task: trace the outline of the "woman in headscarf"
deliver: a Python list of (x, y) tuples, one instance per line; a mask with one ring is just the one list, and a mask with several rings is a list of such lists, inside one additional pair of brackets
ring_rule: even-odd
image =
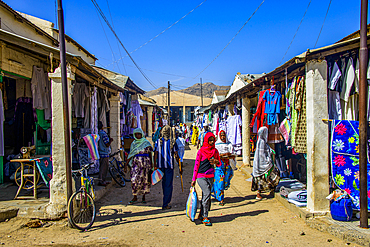
[(129, 155), (128, 156), (127, 162), (125, 165), (125, 171), (127, 171), (127, 166), (129, 166), (131, 170), (131, 182), (133, 198), (128, 204), (134, 204), (138, 200), (137, 196), (142, 194), (142, 203), (146, 203), (145, 199), (145, 195), (149, 193), (151, 184), (150, 171), (153, 167), (152, 160), (152, 155), (153, 149), (149, 141), (145, 137), (143, 130), (139, 128), (136, 128), (133, 133), (135, 140), (132, 142)]
[(215, 174), (212, 194), (220, 203), (221, 206), (224, 206), (224, 190), (228, 189), (230, 185), (230, 182), (233, 176), (233, 170), (230, 165), (230, 159), (236, 158), (233, 152), (233, 147), (231, 143), (227, 140), (226, 133), (223, 129), (219, 133), (219, 137), (215, 145), (216, 148), (220, 154), (221, 164), (215, 168)]
[(193, 127), (193, 131), (191, 141), (194, 146), (197, 145), (198, 137), (199, 133), (198, 128), (194, 123)]
[(208, 217), (208, 212), (211, 206), (211, 194), (213, 183), (215, 169), (214, 171), (214, 166), (220, 166), (221, 162), (218, 150), (215, 147), (215, 137), (213, 133), (209, 132), (205, 136), (203, 146), (199, 150), (197, 154), (196, 158), (191, 186), (195, 186), (196, 181), (200, 187), (202, 191), (202, 195), (201, 208), (200, 213), (198, 217), (206, 226), (211, 226), (212, 224)]
[(267, 143), (268, 135), (268, 128), (264, 126), (258, 129), (258, 138), (256, 150), (253, 163), (253, 172), (252, 191), (257, 190), (257, 194), (256, 199), (261, 200), (262, 199), (261, 192), (263, 191), (273, 193), (280, 180), (279, 172), (272, 162), (272, 158), (271, 156), (274, 151), (270, 147)]

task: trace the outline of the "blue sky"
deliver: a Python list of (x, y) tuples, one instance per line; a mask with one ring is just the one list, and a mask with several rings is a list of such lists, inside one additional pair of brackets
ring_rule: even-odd
[[(216, 56), (233, 37), (263, 0), (227, 1), (207, 0), (201, 6), (157, 38), (131, 55), (157, 87), (166, 86), (168, 80), (179, 88), (196, 84), (201, 76), (204, 82), (212, 82), (218, 85), (231, 85), (236, 73), (266, 73), (278, 67), (294, 35), (310, 0), (289, 1), (267, 0), (233, 41), (224, 51), (201, 75), (194, 79)], [(159, 1), (141, 0), (133, 1), (111, 0), (96, 0), (110, 22), (109, 6), (116, 32), (128, 51), (132, 51), (151, 39), (200, 4), (204, 0), (174, 1)], [(82, 45), (99, 59), (96, 65), (130, 76), (135, 83), (145, 90), (149, 91), (154, 89), (138, 71), (128, 57), (114, 64), (124, 54), (122, 47), (119, 51), (116, 39), (98, 14), (90, 0), (63, 0), (66, 33)], [(322, 32), (317, 47), (331, 44), (359, 29), (360, 11), (360, 1), (333, 0)], [(312, 0), (301, 26), (283, 62), (287, 61), (294, 56), (314, 47), (330, 0)], [(56, 23), (56, 4), (54, 0), (5, 0), (13, 9)], [(101, 21), (113, 51), (114, 59), (100, 21)]]

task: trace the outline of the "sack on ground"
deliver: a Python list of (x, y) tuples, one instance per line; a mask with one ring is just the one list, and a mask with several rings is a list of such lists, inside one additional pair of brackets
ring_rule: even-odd
[(195, 219), (196, 214), (197, 210), (197, 203), (198, 199), (197, 198), (197, 194), (194, 187), (191, 187), (190, 190), (189, 196), (187, 200), (186, 207), (186, 213), (187, 217), (189, 217), (191, 221), (194, 221)]
[(154, 170), (156, 171), (153, 171), (151, 178), (152, 176), (152, 185), (154, 185), (158, 183), (163, 177), (163, 175), (164, 175), (162, 171), (158, 169)]

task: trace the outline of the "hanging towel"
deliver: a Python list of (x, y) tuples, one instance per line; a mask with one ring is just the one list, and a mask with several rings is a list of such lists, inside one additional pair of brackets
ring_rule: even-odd
[(289, 142), (290, 130), (290, 126), (291, 128), (289, 120), (286, 117), (282, 122), (279, 128), (279, 130), (281, 133), (285, 141), (285, 143), (287, 146)]
[(84, 137), (83, 138), (88, 148), (89, 152), (89, 158), (94, 159), (92, 160), (97, 160), (101, 157), (99, 157), (98, 147), (99, 135), (93, 134), (89, 134)]

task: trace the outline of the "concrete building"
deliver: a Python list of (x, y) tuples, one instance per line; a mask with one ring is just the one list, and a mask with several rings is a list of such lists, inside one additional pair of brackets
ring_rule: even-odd
[[(202, 101), (200, 96), (193, 95), (174, 91), (171, 91), (170, 95), (171, 107), (170, 105), (171, 113), (171, 118), (175, 123), (180, 122), (191, 123), (194, 119), (194, 109), (197, 107), (202, 105)], [(167, 109), (168, 104), (167, 95), (166, 93), (156, 95), (150, 97), (157, 102), (157, 105), (163, 107)], [(205, 106), (211, 104), (213, 98), (207, 98), (203, 97), (203, 105)]]

